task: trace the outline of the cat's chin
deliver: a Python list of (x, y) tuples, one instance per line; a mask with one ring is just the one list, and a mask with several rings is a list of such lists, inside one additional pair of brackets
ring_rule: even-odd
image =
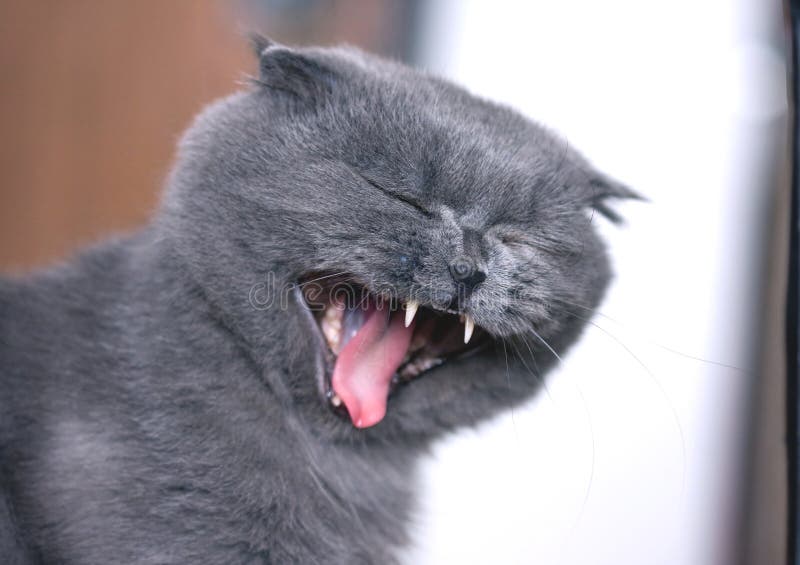
[(413, 301), (401, 302), (390, 293), (376, 293), (354, 278), (340, 275), (333, 276), (313, 276), (298, 281), (297, 288), (302, 297), (300, 301), (312, 314), (311, 332), (316, 332), (324, 363), (319, 385), (322, 402), (338, 416), (358, 428), (368, 428), (380, 422), (391, 405), (391, 398), (397, 391), (452, 361), (473, 355), (489, 346), (492, 338), (466, 315)]

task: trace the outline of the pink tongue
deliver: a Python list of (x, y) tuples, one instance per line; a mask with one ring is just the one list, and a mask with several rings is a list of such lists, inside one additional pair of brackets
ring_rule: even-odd
[(354, 425), (359, 428), (363, 428), (375, 425), (384, 417), (391, 381), (407, 352), (413, 332), (414, 324), (408, 328), (404, 328), (404, 316), (402, 311), (390, 312), (386, 309), (379, 307), (370, 301), (365, 313), (366, 321), (340, 352), (336, 361), (332, 378), (332, 388), (345, 404)]

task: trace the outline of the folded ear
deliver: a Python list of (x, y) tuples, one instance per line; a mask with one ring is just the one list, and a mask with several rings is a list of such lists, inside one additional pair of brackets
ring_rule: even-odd
[(593, 172), (588, 181), (589, 195), (589, 205), (609, 220), (615, 223), (621, 223), (622, 217), (607, 204), (610, 199), (632, 199), (644, 201), (646, 199), (625, 185), (599, 172)]
[(306, 54), (294, 49), (278, 44), (260, 34), (250, 34), (250, 43), (259, 60), (259, 76), (255, 82), (261, 87), (307, 102), (315, 102), (330, 93), (335, 82), (335, 73), (319, 61)]
[(261, 54), (269, 47), (275, 44), (275, 42), (261, 34), (257, 32), (250, 32), (246, 35), (254, 54), (258, 58), (260, 58)]

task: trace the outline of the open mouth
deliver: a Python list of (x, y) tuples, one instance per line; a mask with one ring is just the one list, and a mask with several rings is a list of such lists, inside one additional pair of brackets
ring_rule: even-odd
[(339, 277), (310, 277), (300, 283), (305, 301), (314, 316), (324, 341), (326, 363), (323, 390), (330, 406), (340, 416), (349, 417), (355, 427), (364, 428), (378, 424), (386, 414), (388, 399), (399, 387), (416, 379), (435, 368), (456, 358), (462, 358), (479, 350), (488, 343), (489, 337), (467, 314), (438, 310), (411, 300), (402, 302), (389, 295), (373, 293), (364, 285)]

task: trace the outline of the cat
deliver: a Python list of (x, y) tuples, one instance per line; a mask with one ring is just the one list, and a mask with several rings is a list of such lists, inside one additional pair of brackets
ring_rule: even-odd
[(349, 47), (291, 48), (254, 35), (259, 71), (249, 87), (207, 107), (184, 135), (160, 205), (150, 222), (137, 232), (86, 249), (68, 261), (30, 275), (0, 277), (0, 548), (9, 563), (392, 564), (409, 540), (415, 461), (448, 431), (480, 423), (533, 397), (545, 372), (580, 335), (585, 320), (570, 314), (570, 305), (595, 308), (612, 277), (605, 247), (594, 229), (595, 215), (620, 220), (610, 203), (638, 195), (602, 173), (556, 135), (509, 108), (479, 98), (442, 78)]

